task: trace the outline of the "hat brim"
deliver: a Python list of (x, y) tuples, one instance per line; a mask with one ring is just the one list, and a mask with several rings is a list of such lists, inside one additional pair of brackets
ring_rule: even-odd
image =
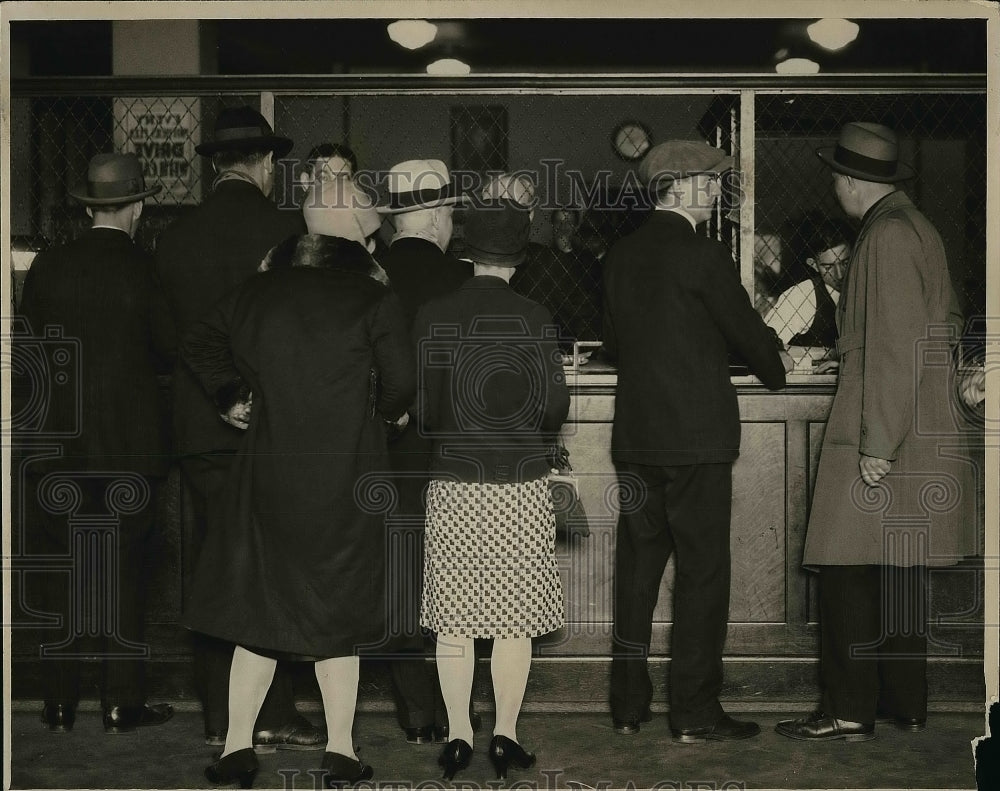
[(650, 186), (665, 187), (674, 181), (679, 180), (701, 174), (722, 174), (735, 169), (736, 165), (735, 156), (726, 156), (712, 168), (704, 168), (681, 171), (671, 171), (667, 169), (662, 169), (646, 178), (646, 184)]
[(449, 195), (429, 201), (401, 204), (390, 203), (376, 206), (376, 211), (380, 214), (399, 214), (411, 212), (424, 209), (435, 208), (445, 206), (452, 206), (468, 202), (470, 198), (466, 195)]
[(282, 158), (290, 152), (293, 146), (293, 140), (281, 136), (273, 135), (253, 138), (245, 138), (236, 140), (218, 141), (209, 141), (195, 146), (196, 153), (202, 156), (210, 156), (222, 151), (249, 152), (263, 150), (271, 150), (276, 158)]
[(818, 149), (816, 153), (820, 160), (837, 172), (842, 174), (877, 183), (894, 183), (915, 177), (915, 170), (910, 166), (901, 162), (897, 162), (897, 170), (892, 174), (886, 175), (869, 173), (865, 171), (845, 166), (834, 159), (835, 147)]
[(162, 189), (162, 185), (157, 184), (152, 187), (134, 195), (128, 195), (119, 197), (97, 198), (90, 197), (86, 193), (86, 186), (82, 185), (66, 190), (71, 197), (84, 205), (101, 206), (108, 206), (121, 205), (136, 202), (152, 195), (159, 193)]
[(527, 257), (527, 247), (514, 253), (501, 253), (482, 250), (470, 244), (466, 241), (463, 255), (476, 263), (505, 267), (516, 267), (523, 263)]

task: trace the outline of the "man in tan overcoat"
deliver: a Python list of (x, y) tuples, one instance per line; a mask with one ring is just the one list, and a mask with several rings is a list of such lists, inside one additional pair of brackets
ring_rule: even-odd
[(835, 148), (816, 152), (833, 171), (833, 189), (845, 213), (862, 222), (838, 307), (840, 376), (822, 447), (805, 544), (804, 565), (819, 571), (821, 709), (806, 718), (779, 722), (776, 731), (793, 739), (862, 741), (873, 738), (876, 719), (888, 721), (905, 730), (923, 730), (927, 711), (926, 654), (926, 568), (951, 565), (978, 550), (974, 480), (958, 414), (949, 396), (954, 390), (952, 352), (961, 330), (961, 318), (940, 234), (896, 184), (912, 175), (912, 169), (899, 162), (897, 138), (892, 129), (873, 123), (847, 123)]

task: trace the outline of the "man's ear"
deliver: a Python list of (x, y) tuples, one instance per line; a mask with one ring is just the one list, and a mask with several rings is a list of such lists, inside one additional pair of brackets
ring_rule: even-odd
[(810, 256), (806, 260), (806, 264), (810, 267), (814, 269), (818, 269), (817, 262), (815, 258)]
[(94, 214), (93, 213), (92, 207), (88, 206), (87, 206), (85, 210), (89, 218), (93, 219)]

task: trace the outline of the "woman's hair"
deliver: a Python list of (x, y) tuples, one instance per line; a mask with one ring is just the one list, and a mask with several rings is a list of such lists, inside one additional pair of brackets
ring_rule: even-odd
[(340, 157), (349, 163), (351, 167), (351, 175), (356, 174), (358, 170), (358, 163), (357, 158), (352, 149), (345, 144), (339, 143), (331, 143), (327, 142), (315, 145), (309, 152), (306, 159), (307, 166), (311, 169), (314, 163), (318, 159), (323, 159), (335, 157)]

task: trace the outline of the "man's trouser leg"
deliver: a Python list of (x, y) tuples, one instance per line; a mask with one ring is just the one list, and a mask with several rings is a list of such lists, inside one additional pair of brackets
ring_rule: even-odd
[(634, 508), (623, 508), (618, 520), (615, 545), (614, 600), (611, 683), (611, 708), (613, 719), (625, 721), (641, 719), (650, 705), (653, 690), (647, 666), (652, 620), (663, 572), (674, 545), (667, 527), (664, 491), (666, 475), (662, 468), (623, 463), (617, 465), (619, 482), (623, 489), (623, 501), (638, 503)]
[(673, 597), (673, 620), (670, 677), (670, 719), (673, 729), (713, 726), (724, 713), (718, 699), (723, 680), (722, 658), (728, 626), (731, 566), (730, 551), (730, 529), (732, 490), (732, 463), (715, 463), (669, 468), (671, 475), (665, 494), (666, 515), (675, 548), (676, 572)]

